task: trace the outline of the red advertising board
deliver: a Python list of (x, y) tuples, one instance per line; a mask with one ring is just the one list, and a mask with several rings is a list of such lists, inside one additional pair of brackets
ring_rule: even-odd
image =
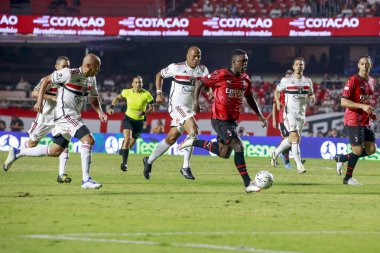
[(78, 17), (56, 16), (36, 16), (0, 14), (0, 34), (23, 34), (46, 35), (115, 36), (141, 36), (168, 37), (172, 36), (185, 37), (193, 36), (200, 37), (306, 37), (367, 36), (376, 37), (380, 36), (380, 18), (277, 18), (273, 19), (269, 18), (195, 18), (173, 17), (160, 18), (142, 17)]

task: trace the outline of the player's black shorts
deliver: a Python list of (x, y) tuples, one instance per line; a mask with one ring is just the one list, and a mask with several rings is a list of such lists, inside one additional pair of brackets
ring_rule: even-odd
[(373, 142), (377, 141), (376, 140), (374, 131), (369, 127), (365, 126), (344, 126), (344, 129), (349, 139), (351, 145), (353, 146), (357, 146), (362, 145), (364, 141)]
[(128, 129), (132, 131), (132, 138), (136, 139), (140, 136), (143, 126), (143, 120), (135, 120), (131, 118), (126, 115), (123, 121), (123, 129)]
[(211, 119), (211, 122), (214, 129), (217, 133), (217, 138), (218, 142), (220, 142), (224, 144), (228, 144), (232, 141), (231, 140), (238, 137), (237, 133), (236, 128), (238, 124), (234, 121), (233, 120), (227, 121), (215, 119)]
[(280, 124), (280, 128), (281, 136), (284, 137), (288, 137), (289, 135), (289, 133), (287, 129), (286, 128), (284, 123), (280, 123), (279, 126)]

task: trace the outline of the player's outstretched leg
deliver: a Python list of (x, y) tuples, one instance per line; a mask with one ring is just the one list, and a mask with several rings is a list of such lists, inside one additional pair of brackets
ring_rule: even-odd
[(10, 147), (7, 158), (3, 164), (3, 167), (4, 171), (8, 171), (13, 163), (17, 158), (16, 159), (16, 154), (19, 150), (13, 147)]
[(193, 147), (189, 147), (185, 149), (183, 149), (184, 157), (184, 161), (182, 166), (180, 170), (180, 172), (186, 179), (195, 180), (195, 178), (192, 173), (190, 166), (190, 159), (194, 148)]

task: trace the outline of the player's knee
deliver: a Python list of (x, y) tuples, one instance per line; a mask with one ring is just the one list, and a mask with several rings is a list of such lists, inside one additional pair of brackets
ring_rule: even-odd
[(91, 136), (88, 137), (83, 139), (82, 142), (83, 144), (94, 145), (95, 143), (95, 139)]
[(26, 143), (27, 148), (32, 148), (37, 146), (38, 142), (32, 141), (28, 141), (27, 145)]

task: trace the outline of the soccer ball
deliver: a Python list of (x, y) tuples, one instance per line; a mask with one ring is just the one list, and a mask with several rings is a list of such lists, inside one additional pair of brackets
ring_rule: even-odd
[(260, 188), (261, 189), (267, 189), (271, 187), (273, 185), (274, 179), (273, 175), (269, 172), (264, 170), (265, 171), (260, 171), (260, 172), (256, 174), (254, 181), (254, 185)]

